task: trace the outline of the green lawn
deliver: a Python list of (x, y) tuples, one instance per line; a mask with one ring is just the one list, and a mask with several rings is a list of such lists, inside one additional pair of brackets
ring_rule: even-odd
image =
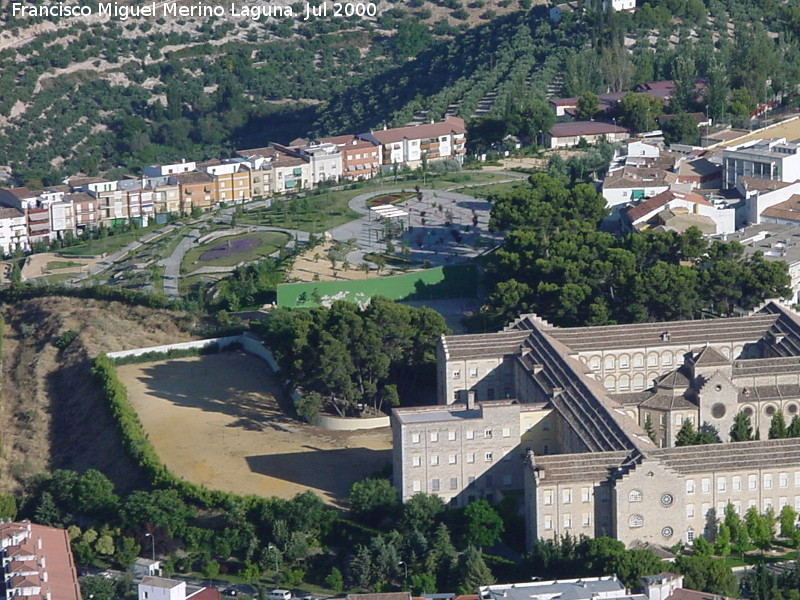
[(35, 279), (38, 281), (45, 281), (52, 284), (59, 283), (71, 278), (75, 276), (75, 273), (58, 273), (50, 275), (41, 277)]
[(55, 270), (72, 268), (85, 266), (84, 263), (82, 263), (71, 261), (49, 261), (46, 265), (45, 270)]
[(490, 184), (473, 187), (466, 187), (457, 189), (452, 191), (476, 197), (485, 197), (491, 194), (499, 194), (521, 188), (528, 188), (529, 186), (528, 182), (524, 180), (518, 181)]
[(250, 211), (242, 215), (236, 215), (236, 225), (246, 224), (270, 226), (319, 233), (359, 218), (360, 215), (349, 209), (348, 204), (351, 199), (356, 196), (371, 190), (367, 188), (326, 192), (318, 195), (312, 194), (306, 197), (292, 200), (286, 199), (276, 199), (271, 207)]
[[(207, 243), (190, 249), (186, 254), (181, 266), (182, 272), (190, 272), (205, 266), (233, 266), (242, 262), (248, 262), (270, 254), (284, 247), (291, 238), (286, 234), (279, 232), (255, 232), (218, 238)], [(232, 254), (213, 260), (200, 260), (200, 256), (205, 252), (211, 250), (215, 247), (246, 238), (256, 238), (260, 240), (259, 245), (249, 250)]]
[(133, 229), (129, 231), (111, 234), (114, 230), (109, 231), (110, 235), (95, 240), (91, 240), (81, 245), (60, 249), (61, 254), (66, 255), (78, 256), (97, 255), (105, 253), (110, 254), (115, 252), (130, 243), (136, 241), (143, 236), (161, 227), (161, 225), (154, 224), (144, 228)]

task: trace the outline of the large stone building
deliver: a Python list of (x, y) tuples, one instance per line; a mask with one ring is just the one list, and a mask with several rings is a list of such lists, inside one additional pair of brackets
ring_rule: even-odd
[[(781, 410), (789, 421), (800, 410), (800, 315), (778, 302), (770, 301), (748, 316), (722, 319), (558, 329), (535, 315), (524, 315), (498, 333), (442, 337), (438, 350), (438, 406), (400, 409), (393, 414), (395, 482), (404, 500), (419, 492), (434, 493), (456, 506), (481, 497), (496, 500), (509, 492), (525, 491), (525, 509), (529, 540), (566, 534), (609, 535), (630, 544), (637, 542), (672, 545), (679, 541), (690, 542), (713, 524), (729, 502), (742, 513), (753, 505), (761, 511), (789, 504), (800, 509), (800, 439), (776, 440), (675, 448), (675, 436), (685, 421), (714, 426), (725, 443), (737, 411), (747, 414), (765, 438), (772, 416)], [(652, 423), (652, 440), (643, 429)]]

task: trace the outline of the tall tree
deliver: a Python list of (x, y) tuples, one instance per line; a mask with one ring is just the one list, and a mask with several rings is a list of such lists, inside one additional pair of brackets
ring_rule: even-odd
[(462, 594), (472, 594), (476, 593), (479, 587), (489, 585), (495, 583), (495, 579), (490, 569), (486, 564), (480, 551), (470, 544), (467, 548), (461, 558), (461, 579), (459, 589)]
[(721, 120), (724, 116), (730, 91), (730, 82), (728, 76), (728, 72), (724, 65), (712, 54), (707, 72), (708, 84), (706, 100), (708, 108), (708, 114), (715, 122)]
[(499, 540), (504, 528), (502, 519), (492, 506), (485, 500), (479, 500), (469, 504), (464, 511), (464, 517), (466, 520), (466, 526), (465, 539), (468, 544), (481, 548), (491, 546)]
[(734, 416), (734, 421), (729, 434), (731, 442), (736, 442), (749, 441), (753, 439), (753, 430), (750, 417), (743, 412), (739, 412)]
[(674, 112), (691, 111), (694, 107), (694, 101), (696, 94), (696, 87), (697, 69), (694, 60), (689, 56), (684, 54), (676, 58), (673, 64), (673, 80), (675, 86), (670, 103)]
[(697, 432), (691, 420), (685, 419), (679, 431), (676, 436), (676, 446), (686, 446), (695, 445), (697, 438)]
[(781, 410), (777, 410), (772, 417), (768, 434), (768, 439), (782, 439), (787, 437), (787, 429), (784, 415)]

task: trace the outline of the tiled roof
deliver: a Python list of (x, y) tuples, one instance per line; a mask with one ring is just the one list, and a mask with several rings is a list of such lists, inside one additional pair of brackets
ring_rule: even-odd
[(648, 408), (666, 410), (697, 409), (697, 405), (692, 402), (683, 395), (676, 395), (658, 392), (652, 396), (641, 404), (640, 406)]
[(795, 194), (785, 201), (772, 206), (764, 210), (761, 216), (765, 217), (774, 218), (791, 221), (800, 222), (800, 195)]
[(680, 474), (686, 475), (696, 473), (707, 472), (711, 464), (715, 471), (728, 471), (765, 468), (773, 468), (779, 463), (794, 464), (800, 463), (800, 438), (769, 440), (720, 444), (711, 444), (669, 448), (653, 450), (649, 454)]
[(494, 356), (500, 356), (517, 353), (520, 349), (520, 345), (528, 335), (529, 331), (504, 331), (488, 334), (454, 335), (441, 337), (445, 350), (449, 359), (459, 359), (478, 358)]
[(18, 187), (14, 188), (0, 188), (0, 191), (3, 191), (11, 195), (20, 200), (37, 197), (39, 194), (39, 192), (34, 192), (30, 190), (25, 187)]
[(784, 188), (793, 184), (791, 183), (755, 177), (745, 176), (739, 176), (738, 181), (744, 184), (745, 189), (749, 191), (771, 191)]
[[(758, 341), (778, 319), (778, 314), (759, 313), (746, 317), (737, 317), (656, 323), (565, 328), (554, 328), (548, 333), (573, 350), (579, 352), (653, 346), (698, 346), (707, 343), (726, 343), (738, 341)], [(661, 339), (664, 333), (668, 334), (669, 340)]]
[(630, 133), (629, 129), (609, 123), (594, 121), (575, 121), (573, 122), (557, 123), (551, 127), (548, 133), (552, 137), (571, 137), (587, 135), (599, 135), (617, 133)]
[(705, 346), (696, 356), (691, 359), (696, 366), (706, 367), (721, 366), (726, 366), (731, 364), (731, 360), (726, 357), (712, 346)]
[(667, 186), (666, 178), (669, 173), (663, 168), (649, 166), (645, 167), (637, 167), (627, 166), (623, 168), (608, 174), (602, 185), (603, 189), (621, 189), (635, 187), (639, 188), (661, 186)]
[(587, 481), (602, 482), (613, 476), (622, 465), (637, 461), (636, 455), (628, 451), (570, 454), (536, 456), (534, 460), (535, 468), (539, 470), (540, 477), (543, 485)]
[(707, 206), (713, 206), (710, 202), (698, 194), (691, 192), (682, 193), (671, 190), (666, 190), (654, 196), (635, 206), (628, 208), (625, 212), (629, 220), (633, 223), (673, 201), (677, 200), (681, 200)]
[(213, 181), (213, 178), (208, 174), (204, 172), (189, 172), (178, 174), (170, 175), (177, 183), (182, 185), (206, 183)]
[(373, 131), (372, 136), (382, 144), (392, 143), (401, 141), (405, 139), (421, 139), (447, 135), (451, 133), (462, 134), (466, 133), (464, 121), (458, 117), (448, 116), (444, 121), (404, 127), (383, 130)]
[(0, 219), (10, 219), (24, 217), (24, 212), (21, 210), (14, 207), (4, 207), (0, 207)]

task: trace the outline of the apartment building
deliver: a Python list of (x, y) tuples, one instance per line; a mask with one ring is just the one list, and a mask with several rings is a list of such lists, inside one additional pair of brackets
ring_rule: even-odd
[(732, 188), (736, 187), (741, 177), (751, 177), (790, 183), (800, 179), (800, 144), (794, 142), (790, 143), (784, 138), (774, 138), (769, 140), (765, 139), (752, 140), (723, 150), (722, 154), (723, 166), (723, 187)]
[(354, 135), (343, 135), (334, 137), (321, 138), (317, 141), (323, 143), (334, 144), (341, 150), (342, 158), (342, 170), (341, 179), (348, 180), (370, 179), (378, 173), (380, 168), (380, 148), (372, 142), (360, 139)]
[(215, 160), (204, 163), (198, 164), (198, 169), (207, 173), (212, 176), (215, 186), (216, 197), (220, 203), (229, 204), (238, 204), (249, 200), (253, 197), (251, 186), (251, 176), (247, 160), (242, 158), (221, 160)]
[(197, 170), (197, 164), (193, 161), (187, 161), (184, 159), (179, 163), (175, 163), (164, 165), (152, 165), (143, 168), (143, 174), (147, 177), (161, 177), (189, 173), (193, 172)]
[(209, 210), (216, 205), (218, 201), (215, 183), (211, 175), (204, 172), (192, 171), (169, 176), (168, 181), (170, 185), (179, 185), (179, 210), (181, 214), (188, 214), (192, 209)]
[(397, 166), (407, 166), (415, 169), (422, 165), (423, 157), (428, 161), (451, 159), (462, 162), (466, 153), (466, 130), (463, 119), (447, 115), (443, 121), (375, 131), (359, 135), (358, 138), (371, 142), (380, 148), (380, 153), (382, 169), (388, 171)]
[(8, 255), (18, 251), (28, 251), (30, 247), (28, 236), (27, 221), (24, 211), (19, 208), (13, 207), (0, 207), (0, 249), (4, 255)]
[[(522, 469), (528, 540), (565, 535), (609, 535), (630, 544), (641, 542), (670, 546), (703, 534), (728, 503), (743, 513), (750, 506), (779, 509), (786, 504), (800, 507), (800, 439), (729, 443), (729, 431), (737, 413), (748, 415), (754, 427), (766, 432), (773, 416), (780, 411), (789, 420), (800, 413), (800, 315), (778, 301), (768, 301), (748, 316), (721, 319), (592, 327), (556, 328), (535, 315), (523, 315), (499, 333), (443, 336), (437, 349), (438, 406), (396, 410), (393, 419), (395, 485), (405, 500), (418, 491), (437, 494), (459, 506), (479, 497), (497, 498), (519, 489), (519, 475), (513, 469)], [(686, 420), (715, 427), (724, 443), (675, 449), (676, 434)], [(497, 453), (512, 457), (497, 470), (494, 460)], [(492, 453), (491, 465), (477, 460), (481, 453)], [(481, 428), (492, 430), (489, 437), (480, 437)], [(652, 440), (645, 430), (646, 422), (652, 425)]]
[(70, 546), (69, 538), (65, 530), (24, 522), (17, 523), (0, 523), (0, 559), (2, 563), (4, 590), (4, 597), (8, 600), (20, 598), (35, 598), (45, 600), (82, 600)]
[[(266, 170), (269, 170), (270, 194), (279, 194), (311, 189), (313, 176), (310, 161), (294, 153), (290, 154), (279, 149), (280, 145), (236, 151), (238, 155), (248, 159), (253, 166), (254, 171), (260, 170), (264, 173), (263, 177), (266, 183)], [(262, 189), (267, 189), (262, 182)]]

